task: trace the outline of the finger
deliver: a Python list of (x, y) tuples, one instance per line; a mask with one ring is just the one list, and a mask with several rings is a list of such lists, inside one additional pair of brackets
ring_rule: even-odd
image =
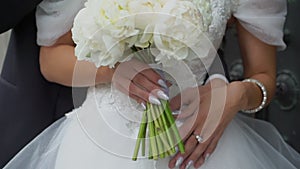
[[(201, 104), (197, 113), (194, 113), (189, 116), (190, 117), (185, 118), (185, 121), (179, 129), (179, 132), (182, 138), (185, 138), (185, 136), (189, 135), (193, 132), (198, 134), (202, 133), (202, 129), (204, 124), (205, 124), (207, 117), (207, 111), (206, 106)], [(209, 137), (205, 136), (204, 140), (208, 139), (211, 135)], [(197, 130), (196, 128), (197, 125)]]
[(203, 165), (205, 161), (205, 157), (203, 155), (194, 163), (194, 167), (197, 168), (198, 168)]
[(127, 95), (138, 102), (139, 103), (145, 103), (145, 101), (141, 98), (131, 93), (128, 93), (130, 92), (121, 85), (119, 84), (114, 84), (114, 85), (118, 90)]
[(158, 85), (156, 84), (158, 83), (154, 83), (148, 79), (143, 75), (139, 73), (139, 74), (136, 75), (132, 81), (138, 86), (143, 89), (157, 97), (164, 100), (169, 100), (169, 98), (163, 91), (162, 87)]
[(182, 154), (180, 152), (178, 153), (172, 158), (171, 159), (169, 162), (168, 166), (170, 167), (168, 168), (174, 168), (180, 166), (182, 164), (183, 160)]
[[(201, 143), (197, 145), (186, 159), (185, 159), (183, 164), (186, 165), (187, 165), (193, 161), (194, 166), (195, 164), (195, 163), (199, 162), (197, 161), (201, 159), (201, 157), (208, 146), (209, 144), (209, 142), (203, 142), (205, 143)], [(195, 137), (194, 139), (196, 139)]]
[(141, 74), (145, 76), (150, 81), (158, 86), (159, 86), (158, 80), (162, 78), (161, 77), (158, 73), (153, 70), (150, 66), (135, 59), (132, 59), (132, 60), (125, 62), (119, 64), (115, 72), (115, 74), (125, 77), (130, 80), (133, 80), (134, 78), (137, 74)]
[(160, 80), (162, 79), (160, 75), (151, 68), (150, 67), (147, 69), (143, 69), (145, 70), (138, 72), (140, 73), (144, 75), (144, 76), (148, 78), (148, 80), (153, 81), (151, 82), (157, 85), (160, 86), (159, 80)]
[(171, 82), (167, 80), (165, 82), (167, 85), (167, 87), (171, 87), (173, 85), (172, 82)]
[(138, 102), (136, 103), (142, 104), (140, 103), (144, 103), (145, 106), (145, 101), (141, 98), (135, 95), (131, 94), (129, 94), (129, 98), (130, 97), (135, 100)]
[[(152, 98), (153, 96), (150, 97), (149, 91), (148, 93), (146, 90), (145, 90), (141, 88), (134, 83), (131, 83), (129, 87), (129, 95), (134, 95), (140, 98), (144, 101), (146, 102), (150, 102), (154, 104), (160, 104), (160, 101), (156, 98)], [(156, 102), (156, 103), (153, 102), (157, 101)]]
[(217, 143), (218, 142), (212, 142), (207, 148), (207, 149), (199, 159), (194, 163), (194, 167), (197, 168), (201, 167), (203, 164), (209, 160), (210, 156), (214, 151), (216, 147)]
[(199, 104), (200, 100), (200, 97), (198, 87), (193, 87), (195, 88), (189, 88), (185, 89), (182, 93), (182, 105), (187, 105), (194, 101), (197, 101)]
[(206, 163), (207, 161), (211, 155), (215, 150), (217, 146), (219, 141), (222, 134), (220, 135), (219, 133), (218, 135), (214, 137), (208, 146), (203, 154), (203, 156), (205, 160)]
[(173, 97), (170, 101), (170, 106), (172, 111), (179, 110), (181, 106), (181, 96), (179, 93), (177, 96)]
[(179, 152), (170, 160), (169, 165), (170, 168), (178, 167), (182, 165), (184, 161), (184, 158), (185, 160), (197, 145), (197, 140), (195, 138), (191, 137), (189, 137), (189, 138), (185, 143), (185, 152), (186, 153), (182, 154)]
[(188, 139), (190, 135), (191, 135), (194, 130), (196, 126), (196, 114), (193, 115), (186, 119), (184, 123), (179, 127), (179, 133), (182, 139), (184, 140)]
[(181, 113), (177, 116), (177, 120), (178, 118), (179, 120), (187, 118), (194, 114), (194, 113), (199, 112), (199, 102), (195, 101), (194, 101), (187, 106), (183, 108), (182, 107)]
[(171, 98), (170, 105), (172, 110), (178, 110), (184, 105), (188, 105), (193, 101), (198, 101), (200, 100), (199, 97), (197, 88), (188, 88), (186, 89), (172, 99)]
[(161, 79), (161, 76), (148, 65), (139, 61), (135, 59), (132, 59), (130, 62), (129, 60), (130, 64), (129, 66), (133, 67), (133, 68), (137, 73), (141, 73), (142, 74), (146, 77), (151, 81), (157, 85), (161, 85), (157, 82)]

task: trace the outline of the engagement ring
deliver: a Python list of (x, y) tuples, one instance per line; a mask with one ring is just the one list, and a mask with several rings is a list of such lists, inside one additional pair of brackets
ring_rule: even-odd
[(199, 142), (197, 143), (202, 143), (203, 141), (204, 140), (202, 136), (194, 134), (196, 138), (196, 140)]

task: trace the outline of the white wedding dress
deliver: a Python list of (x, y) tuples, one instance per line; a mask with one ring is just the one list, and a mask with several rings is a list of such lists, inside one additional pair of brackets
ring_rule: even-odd
[[(139, 123), (137, 123), (141, 117), (142, 112), (137, 104), (125, 95), (112, 88), (110, 84), (89, 87), (86, 100), (81, 107), (72, 111), (49, 127), (22, 150), (6, 165), (3, 169), (95, 169), (99, 168), (110, 169), (167, 169), (169, 158), (156, 161), (140, 158), (136, 161), (131, 160), (135, 144)], [(228, 126), (220, 140), (216, 149), (209, 159), (200, 169), (295, 169), (300, 168), (300, 156), (297, 152), (287, 145), (273, 126), (266, 122), (245, 117), (241, 115), (237, 115)], [(211, 0), (210, 5), (212, 19), (207, 34), (213, 45), (218, 48), (225, 31), (226, 24), (231, 15), (235, 16), (248, 31), (264, 42), (276, 46), (280, 49), (284, 49), (285, 45), (282, 39), (283, 35), (282, 30), (285, 19), (286, 9), (286, 0)], [(45, 0), (39, 6), (37, 10), (38, 44), (48, 46), (54, 43), (57, 38), (71, 29), (73, 20), (78, 11), (83, 7), (84, 0)], [(198, 66), (191, 63), (192, 71), (197, 73), (197, 82), (202, 83), (206, 73)], [(180, 69), (176, 67), (173, 71)]]

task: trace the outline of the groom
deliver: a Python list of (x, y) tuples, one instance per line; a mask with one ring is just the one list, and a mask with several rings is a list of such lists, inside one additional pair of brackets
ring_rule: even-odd
[[(44, 129), (67, 112), (74, 108), (72, 97), (72, 89), (46, 81), (41, 74), (39, 66), (39, 48), (36, 43), (36, 34), (35, 11), (36, 7), (42, 0), (5, 0), (1, 2), (0, 11), (0, 34), (12, 28), (11, 37), (0, 79), (0, 169), (22, 148)], [(81, 99), (77, 104), (84, 100), (85, 93), (85, 89), (77, 89)]]

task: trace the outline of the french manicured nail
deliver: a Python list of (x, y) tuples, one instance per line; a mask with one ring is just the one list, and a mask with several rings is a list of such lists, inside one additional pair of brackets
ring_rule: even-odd
[(185, 169), (189, 169), (193, 163), (193, 161), (191, 159), (186, 166)]
[(206, 154), (205, 158), (205, 162), (209, 159), (210, 155), (211, 154)]
[(157, 93), (157, 96), (161, 99), (165, 100), (169, 100), (169, 97), (162, 91), (160, 89)]
[(175, 167), (179, 167), (182, 163), (183, 161), (183, 157), (179, 157), (176, 162)]
[(149, 102), (153, 104), (160, 105), (161, 105), (161, 103), (155, 96), (151, 95), (149, 95)]
[(144, 103), (141, 103), (142, 109), (145, 110), (146, 110), (146, 107)]
[(158, 82), (159, 85), (164, 88), (168, 88), (168, 87), (165, 81), (161, 79), (159, 79)]
[(179, 115), (181, 112), (179, 110), (175, 110), (177, 111), (172, 112), (172, 115)]

